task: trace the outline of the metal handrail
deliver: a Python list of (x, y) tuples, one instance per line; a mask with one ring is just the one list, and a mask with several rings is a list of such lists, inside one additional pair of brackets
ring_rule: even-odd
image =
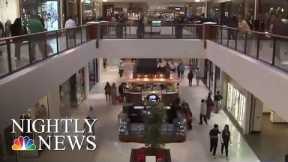
[(16, 36), (4, 37), (0, 38), (0, 42), (3, 41), (14, 39), (25, 37), (31, 37), (39, 35), (45, 35), (58, 32), (69, 31), (77, 29), (82, 29), (84, 27), (90, 26), (86, 24), (87, 25), (83, 25), (71, 28), (64, 28), (56, 30), (51, 31), (47, 31), (34, 33), (29, 33), (21, 35)]

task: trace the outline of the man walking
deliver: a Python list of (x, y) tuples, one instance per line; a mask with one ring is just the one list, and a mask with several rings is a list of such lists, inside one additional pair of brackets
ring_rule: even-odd
[(189, 85), (191, 88), (192, 84), (193, 76), (193, 71), (191, 69), (188, 74)]
[(210, 151), (212, 154), (215, 159), (215, 157), (218, 143), (218, 135), (222, 132), (220, 132), (217, 124), (215, 124), (213, 129), (211, 129), (209, 133), (210, 139)]
[(203, 123), (203, 119), (204, 121), (207, 126), (206, 112), (207, 114), (207, 105), (205, 100), (203, 99), (201, 100), (200, 115), (200, 120), (199, 124), (202, 125)]

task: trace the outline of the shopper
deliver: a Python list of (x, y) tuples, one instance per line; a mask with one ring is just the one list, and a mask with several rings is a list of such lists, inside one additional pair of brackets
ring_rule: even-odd
[(105, 92), (106, 102), (112, 101), (111, 100), (111, 87), (109, 82), (106, 82), (106, 84), (104, 88)]
[(119, 77), (122, 78), (124, 72), (124, 68), (122, 60), (119, 65)]
[(193, 72), (194, 71), (190, 70), (187, 77), (188, 77), (189, 85), (191, 88), (193, 79), (194, 75), (193, 77)]
[(67, 29), (74, 28), (77, 26), (75, 20), (71, 17), (73, 16), (69, 16), (67, 20), (65, 22), (65, 26), (63, 26)]
[(192, 128), (192, 114), (189, 104), (185, 101), (183, 101), (181, 105), (182, 112), (184, 115), (186, 119), (187, 129), (191, 130)]
[[(21, 18), (16, 18), (14, 22), (11, 26), (11, 35), (13, 36), (17, 36), (24, 35), (26, 33), (22, 25), (22, 21)], [(20, 60), (21, 58), (21, 54), (20, 52), (22, 44), (23, 39), (21, 37), (17, 37), (19, 38), (13, 39), (13, 41), (15, 45), (15, 56), (16, 60)]]
[(144, 17), (145, 16), (141, 15), (138, 21), (137, 28), (137, 37), (138, 39), (142, 39), (144, 36), (144, 29), (145, 31), (144, 22)]
[(177, 68), (178, 77), (179, 79), (183, 79), (185, 70), (185, 66), (182, 61), (181, 63), (180, 61), (180, 63)]
[(103, 67), (105, 71), (107, 67), (107, 58), (103, 58)]
[(71, 16), (69, 17), (68, 18), (65, 23), (65, 29), (67, 29), (66, 32), (66, 39), (67, 47), (70, 48), (74, 47), (75, 45), (76, 40), (76, 36), (75, 32), (73, 28), (76, 28), (77, 24), (76, 26), (76, 23), (72, 17)]
[(223, 130), (222, 133), (222, 137), (221, 152), (222, 156), (225, 148), (225, 153), (227, 159), (228, 157), (228, 149), (230, 141), (230, 137), (231, 133), (230, 134), (229, 126), (227, 125), (225, 125)]
[(214, 95), (214, 99), (216, 106), (215, 113), (219, 113), (218, 112), (221, 108), (221, 101), (223, 98), (221, 94), (220, 95), (220, 91), (217, 91), (215, 97)]
[(203, 119), (206, 125), (208, 124), (207, 121), (206, 117), (207, 109), (207, 105), (205, 99), (203, 99), (201, 100), (200, 111), (200, 120), (199, 124), (202, 125), (203, 123)]
[(7, 20), (5, 24), (5, 37), (10, 37), (11, 35), (11, 24), (12, 26), (11, 20)]
[(121, 83), (118, 88), (118, 90), (120, 98), (120, 102), (122, 103), (124, 99), (124, 95), (125, 83)]
[(212, 93), (210, 92), (209, 91), (208, 96), (206, 100), (207, 106), (207, 112), (206, 116), (207, 120), (209, 120), (211, 116), (211, 113), (214, 107), (214, 103), (211, 97)]
[(218, 142), (218, 135), (222, 132), (220, 132), (217, 124), (214, 124), (214, 128), (210, 130), (209, 134), (210, 138), (210, 151), (214, 157), (215, 158), (217, 148)]
[[(39, 49), (42, 56), (41, 60), (42, 59), (46, 58), (48, 55), (48, 45), (47, 46), (46, 39), (46, 35), (44, 34), (40, 34), (38, 35), (34, 35), (30, 42), (31, 51), (29, 54), (31, 60), (34, 61), (36, 60), (36, 54), (39, 52), (36, 52), (36, 47), (37, 45)], [(30, 19), (28, 19), (27, 24), (28, 29), (31, 34), (35, 33), (44, 32), (45, 30), (45, 29), (41, 20), (40, 18), (39, 20), (39, 16), (35, 16)], [(51, 47), (49, 46), (50, 47), (49, 50)]]
[(113, 105), (117, 104), (117, 88), (115, 83), (113, 83), (111, 89), (111, 97), (112, 103)]

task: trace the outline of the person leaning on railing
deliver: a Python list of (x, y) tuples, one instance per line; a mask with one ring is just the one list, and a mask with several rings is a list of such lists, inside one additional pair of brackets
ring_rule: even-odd
[[(22, 21), (21, 18), (16, 18), (13, 24), (12, 23), (10, 27), (11, 33), (11, 35), (14, 36), (18, 36), (26, 34), (26, 32), (22, 25)], [(14, 37), (13, 42), (15, 45), (15, 58), (16, 60), (20, 60), (21, 59), (21, 55), (20, 51), (22, 44), (23, 38), (19, 37), (20, 38), (15, 38)]]
[[(42, 56), (42, 59), (47, 57), (48, 54), (47, 49), (46, 38), (46, 34), (38, 34), (36, 35), (32, 35), (34, 36), (30, 37), (30, 44), (31, 50), (29, 54), (30, 58), (30, 60), (34, 61), (36, 58), (36, 46), (38, 45), (40, 51)], [(43, 32), (45, 32), (45, 29), (41, 20), (39, 17), (40, 16), (35, 16), (29, 19), (25, 22), (28, 30), (28, 33), (31, 34)]]

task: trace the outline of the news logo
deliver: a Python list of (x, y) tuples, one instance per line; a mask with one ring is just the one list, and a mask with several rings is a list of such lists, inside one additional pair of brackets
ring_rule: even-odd
[(12, 146), (12, 150), (17, 151), (31, 151), (36, 150), (36, 146), (33, 141), (33, 140), (28, 137), (29, 136), (22, 137), (24, 136), (19, 136), (18, 138), (14, 139), (13, 145)]

